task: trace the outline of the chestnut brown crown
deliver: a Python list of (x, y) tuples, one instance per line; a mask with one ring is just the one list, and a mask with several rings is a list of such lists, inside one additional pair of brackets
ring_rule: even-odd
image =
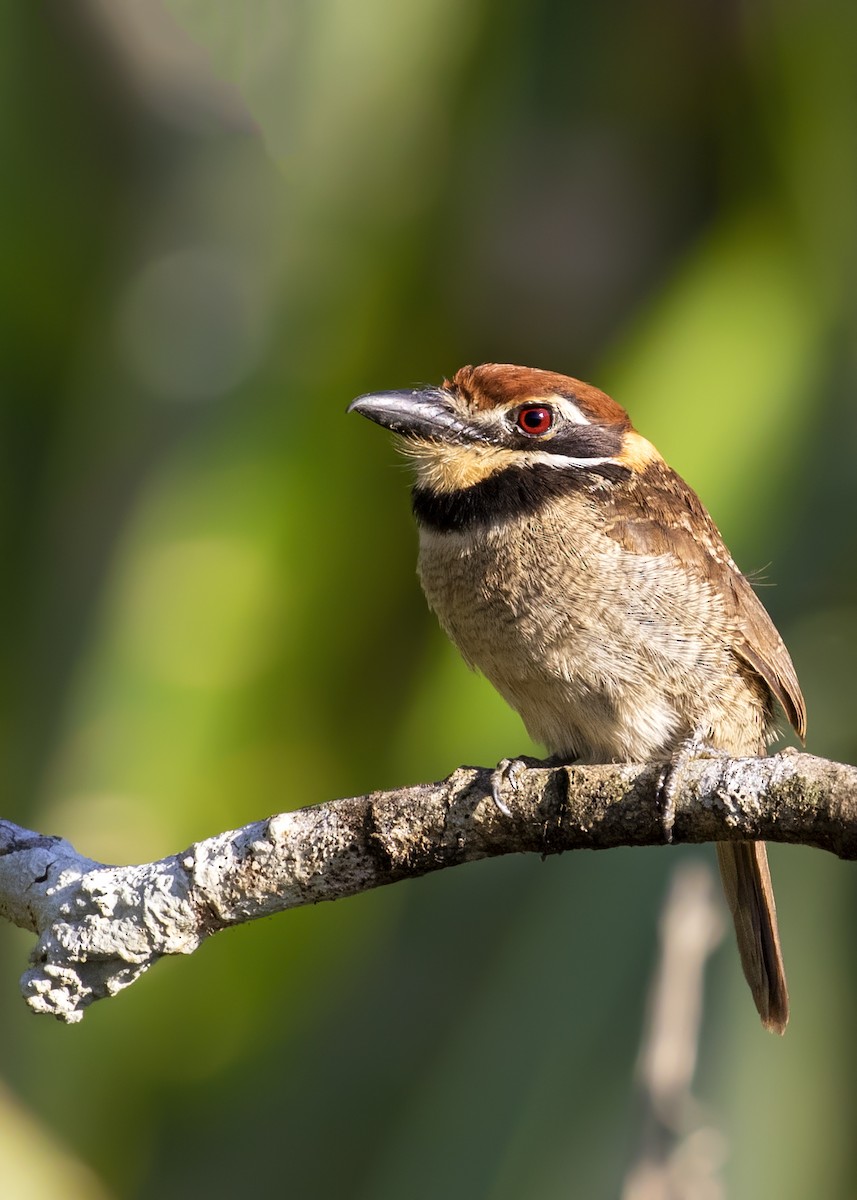
[(456, 393), (473, 412), (494, 408), (503, 408), (527, 401), (560, 397), (574, 403), (588, 420), (595, 423), (630, 429), (632, 424), (625, 410), (607, 394), (588, 383), (563, 374), (529, 367), (491, 363), (478, 366), (465, 366), (459, 369), (450, 380), (444, 380), (444, 389)]

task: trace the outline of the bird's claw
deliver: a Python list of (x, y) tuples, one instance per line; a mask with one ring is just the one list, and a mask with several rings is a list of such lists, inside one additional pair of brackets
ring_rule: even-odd
[(498, 810), (506, 817), (512, 817), (511, 811), (502, 798), (500, 790), (507, 786), (513, 790), (517, 789), (520, 777), (531, 765), (531, 761), (521, 756), (513, 758), (508, 758), (501, 760), (491, 774), (491, 797)]
[(665, 764), (658, 778), (657, 791), (657, 801), (661, 816), (661, 822), (666, 843), (671, 844), (676, 816), (676, 803), (682, 774), (688, 765), (697, 759), (728, 757), (726, 752), (698, 737), (692, 737), (683, 743), (670, 761)]
[(664, 765), (658, 779), (656, 800), (660, 814), (665, 843), (671, 844), (676, 813), (676, 797), (681, 767), (683, 766), (676, 759)]

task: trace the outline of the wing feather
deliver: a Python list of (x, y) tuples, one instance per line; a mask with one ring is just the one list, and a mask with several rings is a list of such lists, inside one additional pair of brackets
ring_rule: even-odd
[(766, 609), (730, 555), (717, 528), (694, 491), (660, 457), (624, 483), (613, 487), (606, 532), (631, 552), (675, 557), (683, 567), (707, 581), (722, 596), (737, 635), (734, 651), (739, 660), (762, 680), (802, 740), (806, 732), (806, 707), (791, 658)]

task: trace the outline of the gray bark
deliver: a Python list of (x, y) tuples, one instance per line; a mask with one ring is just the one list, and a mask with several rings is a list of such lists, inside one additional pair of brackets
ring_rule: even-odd
[[(543, 854), (624, 846), (756, 839), (810, 845), (846, 858), (857, 857), (857, 769), (792, 751), (768, 758), (735, 760), (724, 757), (694, 759), (662, 790), (662, 764), (553, 767), (537, 766), (502, 777), (497, 804), (492, 797), (492, 770), (463, 767), (441, 782), (334, 801), (278, 815), (197, 843), (181, 853), (144, 865), (108, 866), (83, 857), (67, 842), (0, 821), (0, 916), (36, 934), (38, 941), (20, 985), (30, 1009), (71, 1023), (80, 1020), (87, 1006), (130, 985), (164, 954), (191, 954), (205, 938), (227, 927), (293, 907), (338, 898), (482, 858), (525, 852)], [(671, 802), (668, 816), (660, 801), (666, 790)]]

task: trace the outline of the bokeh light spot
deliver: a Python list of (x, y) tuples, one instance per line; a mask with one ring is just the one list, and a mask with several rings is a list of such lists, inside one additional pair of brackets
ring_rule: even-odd
[(240, 385), (258, 364), (266, 343), (268, 325), (262, 287), (247, 264), (238, 257), (217, 249), (194, 246), (151, 261), (130, 281), (120, 305), (118, 347), (127, 367), (141, 385), (165, 400), (196, 401), (216, 398)]

